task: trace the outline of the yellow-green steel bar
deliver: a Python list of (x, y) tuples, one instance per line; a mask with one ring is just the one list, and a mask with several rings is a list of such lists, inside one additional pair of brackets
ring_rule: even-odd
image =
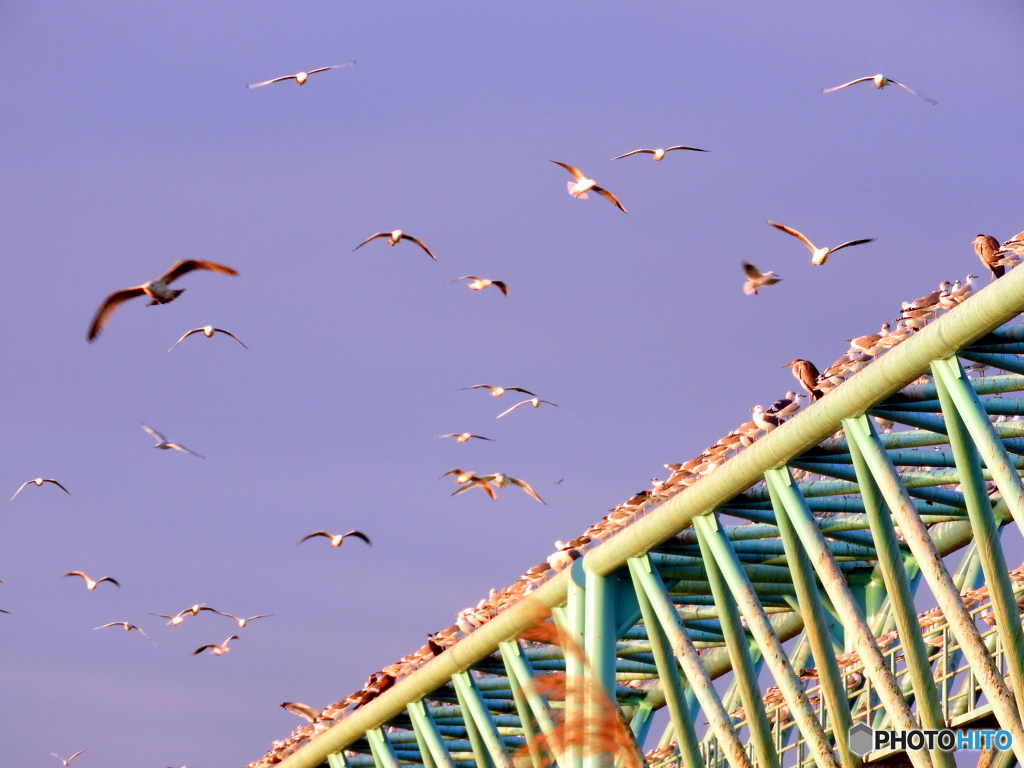
[[(839, 756), (844, 768), (854, 768), (860, 765), (860, 759), (849, 750), (848, 736), (852, 721), (845, 684), (837, 662), (822, 600), (815, 577), (815, 572), (806, 552), (801, 543), (781, 497), (780, 490), (793, 485), (788, 469), (768, 471), (765, 476), (793, 580), (801, 613), (804, 618), (805, 632), (818, 675), (824, 702), (831, 716), (833, 736), (838, 747)], [(787, 482), (779, 475), (785, 475)]]
[(651, 645), (651, 649), (658, 671), (659, 680), (663, 688), (673, 730), (677, 737), (683, 768), (701, 768), (703, 763), (698, 746), (698, 739), (682, 686), (680, 672), (669, 642), (639, 577), (634, 571), (636, 567), (643, 567), (642, 563), (630, 561), (629, 566), (643, 622)]
[(336, 752), (328, 755), (327, 760), (329, 768), (349, 768), (349, 762), (342, 752)]
[[(585, 576), (582, 572), (582, 564), (577, 559), (572, 566), (572, 576), (569, 585), (565, 615), (565, 626), (561, 628), (563, 649), (566, 666), (566, 697), (564, 720), (566, 729), (571, 732), (582, 732), (584, 725), (584, 686), (585, 666), (584, 661), (585, 601)], [(566, 744), (563, 757), (564, 764), (563, 768), (582, 768), (583, 763), (581, 746), (575, 742)]]
[[(603, 724), (610, 707), (618, 711), (618, 705), (615, 694), (615, 631), (612, 577), (602, 576), (585, 571), (584, 653), (586, 662), (584, 696), (584, 727), (581, 732), (588, 740), (594, 737), (599, 723)], [(612, 757), (593, 744), (584, 743), (582, 753), (582, 768), (607, 768)]]
[(846, 430), (849, 440), (855, 441), (911, 551), (969, 665), (976, 676), (1001, 726), (1013, 735), (1014, 749), (1019, 758), (1024, 755), (1024, 729), (1012, 696), (988, 651), (974, 622), (966, 608), (925, 525), (921, 521), (888, 456), (878, 440), (873, 426), (867, 418), (848, 420)]
[(754, 662), (750, 652), (747, 636), (743, 628), (739, 611), (730, 593), (723, 574), (719, 568), (709, 545), (698, 531), (698, 540), (715, 604), (719, 611), (719, 619), (734, 673), (733, 683), (746, 715), (755, 757), (760, 768), (780, 768), (781, 763), (773, 745), (771, 729), (759, 687)]
[[(945, 724), (938, 693), (928, 660), (929, 655), (919, 628), (912, 591), (905, 567), (903, 553), (896, 538), (892, 520), (875, 479), (855, 440), (850, 439), (850, 448), (855, 470), (875, 544), (878, 559), (877, 566), (889, 595), (889, 610), (902, 642), (908, 670), (908, 676), (918, 707), (918, 711), (923, 727), (927, 729), (942, 729)], [(932, 760), (945, 768), (953, 768), (954, 762), (951, 754), (936, 750), (932, 752)], [(848, 420), (843, 422), (847, 433), (863, 427)]]
[(935, 381), (945, 419), (951, 447), (961, 475), (962, 491), (964, 495), (996, 621), (996, 628), (1004, 647), (1009, 675), (1019, 710), (1024, 703), (1024, 637), (1004, 554), (1000, 543), (999, 530), (983, 478), (979, 452), (971, 444), (969, 432), (948, 384), (968, 386), (965, 376), (958, 379), (950, 375), (950, 366), (960, 370), (959, 361), (943, 361), (935, 367)]
[(471, 672), (464, 671), (454, 674), (452, 680), (463, 711), (463, 720), (472, 721), (485, 747), (491, 762), (496, 768), (514, 768), (514, 765), (497, 730), (491, 713), (487, 707)]
[[(858, 604), (829, 549), (824, 536), (815, 523), (789, 473), (774, 469), (780, 482), (774, 486), (830, 600), (842, 616), (846, 638), (859, 654), (866, 676), (874, 687), (897, 729), (912, 730), (918, 727), (908, 704), (900, 691), (892, 671), (888, 667)], [(932, 765), (928, 753), (910, 751), (909, 755), (916, 768)]]
[(976, 448), (983, 460), (1018, 526), (1024, 532), (1024, 487), (1014, 465), (979, 400), (977, 394), (969, 384), (965, 374), (956, 357), (933, 360), (932, 369), (936, 377), (940, 378), (974, 442)]
[(377, 727), (366, 730), (365, 736), (371, 750), (371, 754), (375, 764), (375, 768), (399, 768), (399, 762), (389, 741), (382, 728)]
[(755, 592), (729, 541), (721, 530), (715, 517), (711, 515), (693, 519), (693, 525), (709, 545), (741, 612), (745, 618), (752, 634), (803, 738), (808, 746), (812, 757), (818, 768), (837, 768), (839, 764), (808, 699), (794, 671), (780, 640), (775, 634)]
[(454, 768), (454, 764), (439, 731), (422, 699), (409, 704), (407, 708), (415, 733), (423, 739), (435, 764), (440, 768)]
[(556, 722), (546, 698), (536, 689), (532, 668), (526, 658), (518, 641), (510, 640), (499, 643), (502, 658), (507, 660), (509, 670), (515, 675), (528, 703), (531, 711), (545, 739), (548, 749), (555, 757), (556, 761), (561, 762), (561, 752), (560, 739)]
[(753, 768), (750, 760), (732, 725), (730, 718), (696, 649), (685, 631), (663, 582), (651, 565), (649, 558), (645, 555), (628, 561), (631, 575), (635, 574), (654, 610), (658, 621), (668, 640), (690, 687), (706, 716), (727, 761), (731, 768)]
[(532, 768), (540, 768), (543, 764), (543, 756), (540, 743), (541, 736), (537, 722), (532, 712), (524, 690), (518, 679), (510, 662), (503, 654), (502, 661), (511, 690), (515, 707), (518, 714), (531, 761)]

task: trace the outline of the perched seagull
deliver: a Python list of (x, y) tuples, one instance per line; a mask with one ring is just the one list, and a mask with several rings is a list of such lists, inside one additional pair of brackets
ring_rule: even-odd
[(972, 242), (975, 251), (984, 266), (991, 272), (993, 280), (1000, 278), (1005, 272), (1005, 266), (996, 263), (1002, 258), (1002, 249), (998, 241), (993, 237), (989, 235), (979, 234)]
[(84, 749), (77, 752), (66, 759), (61, 758), (55, 753), (49, 753), (53, 756), (59, 760), (65, 768), (67, 768), (74, 759), (86, 751), (88, 749)]
[(76, 576), (80, 577), (84, 580), (87, 590), (91, 591), (95, 590), (99, 583), (108, 582), (120, 588), (120, 584), (114, 579), (110, 577), (103, 577), (98, 580), (94, 581), (82, 571), (73, 571), (71, 572), (62, 573), (62, 577), (67, 577)]
[(753, 415), (752, 418), (755, 424), (760, 428), (766, 431), (776, 428), (782, 423), (782, 419), (775, 415), (767, 414), (763, 406), (758, 405), (750, 409)]
[(319, 531), (309, 534), (298, 541), (297, 545), (315, 537), (324, 537), (330, 540), (331, 547), (340, 547), (346, 537), (352, 536), (360, 539), (372, 546), (370, 539), (360, 531), (354, 530), (343, 534), (334, 535), (325, 531)]
[(495, 418), (499, 419), (521, 406), (529, 404), (534, 408), (538, 408), (542, 404), (550, 404), (556, 407), (562, 407), (552, 402), (534, 397), (534, 398), (521, 401), (504, 411)]
[(896, 85), (904, 89), (913, 95), (918, 97), (933, 105), (937, 105), (937, 101), (923, 96), (902, 83), (886, 77), (881, 74), (876, 74), (878, 75), (862, 77), (834, 87), (823, 89), (822, 93), (830, 93), (863, 82), (872, 82), (876, 88), (881, 89), (889, 85)]
[(439, 438), (455, 438), (456, 442), (463, 443), (473, 438), (489, 441), (494, 441), (493, 439), (465, 432), (463, 433), (456, 433), (439, 436)]
[(321, 712), (305, 704), (294, 702), (284, 702), (279, 705), (288, 712), (303, 718), (312, 724), (321, 714)]
[(53, 479), (38, 478), (30, 480), (22, 484), (11, 498), (12, 501), (20, 492), (23, 489), (27, 486), (33, 484), (39, 487), (42, 487), (43, 483), (51, 483), (56, 485), (70, 495), (66, 488), (57, 481)]
[(152, 641), (142, 629), (136, 625), (126, 622), (113, 622), (94, 628), (94, 630), (98, 630), (110, 627), (117, 626), (123, 627), (125, 631), (135, 630), (148, 640)]
[(797, 411), (800, 407), (799, 398), (805, 396), (788, 390), (785, 397), (776, 401), (767, 409), (766, 413), (772, 415), (780, 417), (789, 415)]
[(949, 294), (951, 286), (947, 280), (940, 283), (939, 289), (908, 303), (903, 303), (902, 314), (913, 312), (935, 309), (937, 308), (943, 295)]
[(801, 385), (809, 394), (812, 400), (816, 400), (822, 396), (821, 390), (817, 388), (817, 384), (820, 374), (816, 367), (809, 361), (801, 359), (797, 359), (782, 367), (790, 367), (795, 378), (799, 381)]
[(596, 185), (595, 181), (586, 177), (578, 168), (556, 161), (551, 161), (567, 170), (577, 182), (567, 182), (569, 194), (578, 199), (588, 199), (587, 191), (592, 190), (604, 197), (625, 213), (626, 210), (611, 192)]
[(655, 161), (661, 161), (668, 152), (678, 150), (685, 150), (701, 152), (707, 152), (707, 150), (699, 149), (686, 146), (678, 145), (662, 149), (638, 149), (613, 158), (615, 160), (641, 153), (645, 153), (652, 154)]
[(851, 343), (852, 348), (860, 350), (869, 354), (873, 352), (878, 342), (887, 336), (890, 332), (891, 328), (889, 323), (883, 323), (878, 334), (871, 334), (847, 340)]
[(496, 287), (507, 297), (508, 293), (507, 285), (503, 281), (480, 278), (472, 275), (467, 275), (445, 283), (448, 285), (463, 280), (471, 280), (467, 285), (471, 290), (478, 291), (482, 290), (492, 285)]
[(205, 458), (205, 457), (176, 443), (168, 442), (164, 436), (143, 423), (141, 427), (157, 441), (154, 448), (167, 450), (171, 449), (191, 454), (200, 458)]
[(204, 651), (209, 650), (213, 655), (217, 656), (225, 654), (231, 651), (227, 644), (232, 640), (238, 639), (238, 636), (233, 635), (226, 639), (221, 645), (209, 644), (202, 646), (191, 652), (191, 655), (196, 655)]
[(769, 220), (768, 224), (800, 240), (812, 253), (812, 258), (810, 263), (816, 265), (823, 265), (831, 254), (839, 250), (847, 247), (872, 242), (876, 239), (874, 238), (860, 239), (846, 242), (833, 248), (817, 248), (808, 238), (798, 231), (794, 229)]
[(235, 616), (234, 615), (217, 611), (221, 615), (230, 618), (236, 621), (240, 628), (245, 628), (250, 622), (260, 618), (269, 617), (273, 615), (257, 615), (246, 618)]
[(482, 384), (480, 385), (474, 385), (470, 387), (460, 388), (461, 391), (476, 389), (488, 389), (493, 397), (500, 397), (506, 392), (515, 391), (535, 397), (537, 396), (533, 393), (522, 388), (516, 387), (504, 387)]
[(203, 333), (207, 338), (211, 338), (216, 333), (221, 333), (229, 336), (240, 343), (244, 348), (249, 349), (240, 339), (231, 332), (208, 325), (188, 331), (177, 340), (168, 351), (172, 350), (186, 338), (196, 333)]
[(746, 295), (758, 295), (758, 288), (772, 285), (778, 282), (782, 279), (774, 271), (760, 272), (756, 266), (751, 263), (746, 261), (742, 261), (743, 269), (747, 277), (747, 281), (743, 285), (743, 290)]
[(959, 302), (964, 300), (974, 293), (974, 288), (973, 281), (979, 276), (968, 275), (963, 285), (951, 292), (950, 297)]
[(310, 75), (335, 69), (345, 68), (356, 64), (355, 60), (340, 65), (336, 65), (314, 69), (307, 72), (299, 72), (295, 74), (279, 77), (258, 83), (246, 85), (248, 89), (252, 89), (261, 87), (275, 83), (290, 80), (295, 80), (299, 85), (303, 85), (307, 80)]
[(414, 243), (423, 249), (436, 262), (436, 258), (425, 244), (419, 239), (404, 233), (399, 229), (389, 232), (382, 232), (374, 234), (355, 247), (353, 251), (357, 250), (374, 239), (381, 238), (388, 238), (390, 246), (395, 246), (400, 240), (405, 239)]
[(211, 262), (192, 260), (179, 260), (170, 269), (158, 278), (137, 286), (128, 288), (111, 293), (100, 306), (87, 334), (87, 341), (92, 342), (100, 334), (112, 313), (124, 302), (139, 296), (148, 295), (151, 300), (147, 306), (170, 303), (185, 290), (173, 290), (168, 287), (171, 283), (189, 272), (198, 269), (207, 270), (223, 274), (238, 275), (237, 271), (229, 267)]
[[(516, 485), (524, 490), (530, 496), (541, 503), (546, 504), (532, 488), (527, 482), (499, 473), (496, 474), (481, 476), (470, 479), (451, 495), (456, 495), (463, 492), (476, 485), (480, 485), (486, 489), (485, 485), (495, 484), (499, 487), (506, 487), (510, 484)], [(497, 498), (492, 495), (492, 499)]]

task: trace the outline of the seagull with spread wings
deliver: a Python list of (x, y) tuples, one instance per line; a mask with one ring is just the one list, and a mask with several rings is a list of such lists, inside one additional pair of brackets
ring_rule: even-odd
[(886, 77), (882, 74), (858, 78), (834, 87), (822, 89), (822, 93), (828, 93), (840, 90), (859, 83), (866, 82), (871, 82), (877, 89), (882, 89), (890, 85), (897, 85), (917, 97), (920, 98), (934, 106), (937, 102), (918, 93), (902, 83)]
[(747, 278), (743, 285), (743, 290), (746, 295), (758, 295), (758, 288), (772, 285), (778, 282), (782, 279), (774, 271), (760, 272), (756, 266), (751, 263), (746, 261), (742, 261), (743, 270)]
[(461, 388), (459, 391), (478, 389), (485, 389), (490, 390), (490, 394), (494, 397), (499, 397), (508, 392), (514, 391), (529, 395), (532, 397), (536, 397), (535, 393), (529, 391), (518, 387), (504, 387), (482, 384)]
[(177, 279), (194, 270), (206, 270), (229, 275), (238, 275), (237, 271), (232, 268), (211, 262), (192, 260), (179, 260), (166, 272), (158, 278), (139, 285), (113, 292), (103, 302), (96, 313), (87, 335), (87, 339), (90, 343), (96, 339), (113, 313), (122, 303), (140, 296), (148, 296), (151, 300), (147, 306), (169, 303), (182, 293), (184, 289), (175, 290), (168, 287)]
[(235, 340), (245, 348), (249, 349), (239, 338), (230, 332), (210, 325), (190, 330), (180, 337), (172, 346), (168, 351), (168, 353), (188, 337), (197, 333), (203, 333), (207, 338), (211, 338), (215, 333), (219, 333), (227, 335)]
[(258, 619), (273, 616), (271, 615), (257, 615), (245, 618), (236, 616), (228, 613), (216, 611), (221, 615), (235, 620), (240, 628), (244, 628), (252, 621)]
[(497, 473), (492, 475), (474, 476), (461, 485), (462, 486), (450, 495), (457, 495), (476, 486), (480, 487), (491, 496), (492, 500), (496, 500), (496, 495), (493, 491), (492, 485), (503, 488), (511, 484), (522, 488), (526, 493), (539, 502), (546, 505), (544, 501), (532, 488), (527, 482), (501, 473)]
[(88, 750), (86, 748), (75, 753), (65, 760), (55, 753), (49, 753), (53, 756), (59, 760), (65, 768), (67, 768), (74, 759), (86, 751)]
[(297, 702), (284, 702), (279, 705), (285, 710), (290, 713), (301, 717), (311, 723), (321, 716), (321, 712), (305, 704)]
[(158, 617), (168, 619), (168, 625), (173, 626), (178, 626), (184, 621), (185, 617), (190, 615), (194, 617), (198, 615), (202, 611), (207, 611), (220, 614), (217, 610), (204, 604), (196, 604), (191, 607), (183, 610), (174, 616), (151, 613), (150, 614)]
[(50, 483), (56, 485), (70, 495), (70, 493), (64, 486), (54, 479), (36, 478), (35, 479), (27, 481), (20, 486), (11, 498), (12, 501), (27, 485), (34, 485), (41, 488), (44, 483)]
[(120, 583), (111, 577), (103, 577), (94, 581), (86, 573), (79, 571), (74, 571), (70, 572), (62, 573), (62, 577), (68, 577), (77, 576), (83, 579), (87, 590), (91, 591), (95, 590), (100, 583), (109, 582), (120, 589)]
[(196, 655), (208, 650), (215, 656), (219, 656), (227, 653), (231, 650), (228, 646), (228, 643), (232, 640), (238, 639), (238, 636), (233, 635), (228, 638), (220, 645), (213, 644), (209, 644), (202, 646), (191, 652), (191, 655)]
[(179, 444), (167, 441), (166, 437), (150, 427), (142, 423), (142, 428), (152, 437), (158, 442), (152, 447), (164, 450), (175, 450), (191, 454), (200, 458), (205, 458), (205, 457)]
[(471, 281), (467, 285), (471, 290), (478, 291), (482, 290), (493, 285), (501, 291), (503, 295), (508, 296), (508, 289), (506, 283), (500, 280), (495, 280), (476, 277), (477, 276), (467, 275), (448, 282), (447, 285), (463, 280), (467, 280)]
[(117, 626), (121, 627), (126, 631), (136, 630), (144, 637), (152, 642), (151, 638), (138, 626), (128, 622), (113, 622), (94, 628), (96, 630)]
[(521, 406), (529, 404), (534, 408), (538, 408), (542, 404), (549, 404), (558, 407), (562, 407), (557, 404), (549, 401), (535, 397), (533, 398), (521, 401), (504, 411), (495, 418), (499, 419), (515, 410)]
[(353, 251), (357, 250), (373, 240), (380, 238), (387, 238), (390, 246), (395, 246), (403, 239), (408, 240), (414, 243), (424, 250), (436, 262), (436, 258), (424, 242), (416, 238), (405, 233), (400, 228), (390, 232), (380, 232), (372, 235), (354, 248)]
[(577, 168), (567, 164), (552, 160), (552, 162), (562, 167), (570, 173), (576, 181), (567, 183), (568, 193), (578, 199), (588, 199), (587, 192), (591, 190), (607, 199), (624, 213), (628, 212), (611, 192), (598, 186), (594, 180), (588, 178)]
[(812, 255), (811, 264), (816, 265), (824, 265), (830, 255), (841, 249), (851, 246), (873, 242), (875, 238), (860, 239), (846, 242), (832, 248), (820, 248), (816, 246), (804, 235), (798, 231), (792, 228), (769, 220), (768, 224), (796, 238), (801, 242), (811, 251)]
[(275, 78), (263, 82), (246, 85), (248, 89), (258, 88), (275, 83), (290, 80), (295, 80), (298, 85), (304, 85), (310, 75), (331, 70), (345, 68), (356, 64), (355, 59), (344, 64), (324, 67)]
[(369, 545), (372, 546), (370, 539), (364, 533), (354, 530), (343, 534), (332, 534), (325, 531), (318, 531), (305, 536), (297, 542), (297, 545), (316, 537), (324, 537), (330, 540), (331, 547), (339, 547), (343, 544), (344, 539), (351, 536), (362, 540)]
[(468, 432), (456, 433), (439, 436), (439, 438), (455, 438), (457, 443), (463, 443), (474, 438), (489, 441), (494, 441), (493, 439), (473, 434)]
[(707, 150), (699, 149), (686, 146), (679, 145), (661, 149), (637, 149), (611, 159), (615, 160), (642, 153), (652, 154), (655, 161), (661, 161), (668, 152), (678, 150), (685, 150), (701, 152), (707, 152)]

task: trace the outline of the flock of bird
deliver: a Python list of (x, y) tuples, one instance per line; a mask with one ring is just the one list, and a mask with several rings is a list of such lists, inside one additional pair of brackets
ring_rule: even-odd
[[(651, 488), (639, 491), (571, 541), (555, 541), (555, 550), (546, 561), (528, 569), (517, 581), (501, 591), (492, 589), (488, 597), (456, 614), (455, 623), (428, 636), (425, 646), (371, 675), (362, 688), (321, 710), (295, 702), (281, 703), (282, 708), (308, 721), (285, 739), (274, 741), (270, 751), (247, 768), (269, 768), (353, 711), (376, 698), (399, 681), (533, 591), (584, 554), (648, 513), (651, 509), (716, 470), (723, 463), (792, 417), (801, 407), (801, 400), (815, 401), (973, 293), (976, 275), (968, 275), (964, 281), (943, 282), (937, 290), (913, 301), (903, 303), (898, 318), (883, 325), (879, 332), (848, 340), (850, 349), (822, 372), (809, 360), (797, 359), (787, 364), (804, 393), (790, 391), (767, 407), (759, 404), (750, 409), (751, 418), (708, 447), (703, 453), (687, 462), (664, 465), (671, 473), (666, 480), (653, 479)], [(1024, 231), (1002, 243), (990, 236), (980, 234), (973, 242), (978, 257), (995, 280), (1024, 259)], [(498, 474), (485, 476), (455, 468), (441, 476), (453, 476), (459, 486), (455, 495), (477, 486), (494, 500), (497, 496), (496, 489), (514, 483), (539, 502), (544, 502), (526, 482)], [(831, 255), (843, 249), (872, 242), (874, 238), (854, 239), (833, 247), (819, 247), (797, 229), (768, 220), (768, 224), (800, 241), (811, 253), (810, 264), (822, 267)], [(618, 198), (576, 167), (553, 160), (574, 178), (566, 184), (570, 195), (584, 200), (592, 190), (626, 213)], [(774, 271), (762, 271), (745, 260), (743, 291), (751, 295), (782, 280)], [(921, 95), (900, 82), (880, 74), (853, 80), (822, 91), (828, 94), (861, 83), (871, 83), (880, 90), (893, 84), (935, 106), (935, 101)], [(486, 389), (496, 398), (512, 390), (530, 396), (497, 416), (501, 418), (520, 406), (556, 405), (524, 389), (481, 384), (466, 389)], [(639, 154), (651, 154), (656, 162), (663, 160), (668, 152), (680, 150), (704, 152), (708, 150), (679, 145), (661, 149), (639, 149), (614, 157), (613, 161)], [(507, 286), (469, 276), (458, 279), (473, 281), (469, 287), (478, 290), (493, 284), (507, 294)], [(399, 230), (377, 234), (357, 246), (385, 236), (393, 246), (406, 235)], [(462, 442), (493, 439), (466, 432), (442, 435)], [(859, 660), (845, 655), (840, 660), (843, 666), (851, 666)], [(893, 424), (878, 419), (880, 428), (887, 431)], [(922, 614), (922, 629), (926, 628), (930, 614)], [(796, 469), (798, 479), (810, 474)], [(413, 241), (434, 257), (422, 242)]]

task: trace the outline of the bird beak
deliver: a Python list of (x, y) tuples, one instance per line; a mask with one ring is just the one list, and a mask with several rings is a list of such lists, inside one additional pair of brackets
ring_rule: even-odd
[(787, 364), (783, 366), (781, 368), (792, 367), (793, 363), (789, 363), (791, 364)]

